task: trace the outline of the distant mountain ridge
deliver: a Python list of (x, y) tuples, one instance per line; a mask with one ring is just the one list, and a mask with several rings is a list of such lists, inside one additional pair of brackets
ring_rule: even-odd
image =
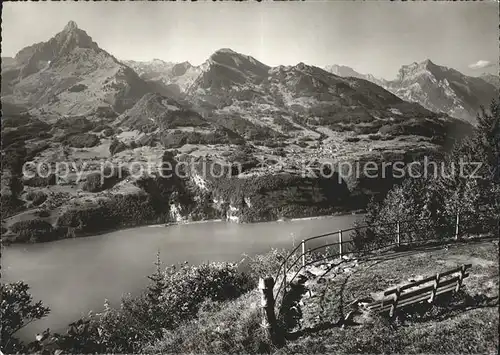
[(472, 123), (476, 123), (476, 116), (480, 106), (488, 106), (492, 99), (498, 98), (498, 90), (500, 86), (500, 80), (498, 76), (488, 74), (478, 77), (467, 76), (454, 69), (438, 65), (428, 59), (419, 63), (415, 62), (401, 67), (396, 80), (388, 81), (375, 78), (371, 75), (361, 74), (348, 67), (342, 66), (328, 66), (326, 69), (341, 76), (349, 76), (362, 78), (373, 82), (387, 89), (406, 101), (416, 102), (434, 112), (442, 112), (452, 116)]
[(334, 65), (325, 66), (325, 70), (336, 75), (343, 77), (353, 77), (362, 79), (370, 81), (380, 86), (384, 87), (386, 80), (379, 78), (377, 78), (371, 74), (362, 74), (347, 66), (334, 64)]
[(198, 66), (193, 66), (187, 61), (180, 63), (166, 62), (159, 59), (154, 59), (151, 61), (142, 61), (124, 60), (123, 63), (131, 67), (135, 71), (137, 72), (142, 79), (155, 82), (163, 85), (177, 95), (186, 92), (190, 86), (201, 72), (201, 68)]

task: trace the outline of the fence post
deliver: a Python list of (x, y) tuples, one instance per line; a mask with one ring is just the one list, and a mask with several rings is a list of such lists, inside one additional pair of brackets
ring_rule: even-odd
[(342, 258), (342, 230), (339, 230), (339, 257)]
[(457, 279), (457, 284), (455, 290), (455, 292), (458, 292), (461, 286), (462, 282), (465, 272), (465, 265), (462, 265), (462, 267), (460, 273), (458, 281)]
[(262, 322), (261, 326), (264, 328), (264, 336), (270, 343), (274, 339), (274, 335), (276, 327), (276, 318), (274, 308), (275, 302), (273, 293), (274, 281), (272, 277), (268, 277), (264, 278), (259, 278), (259, 289), (261, 293)]
[(459, 236), (459, 223), (460, 219), (459, 217), (459, 213), (457, 212), (456, 218), (455, 235), (455, 240), (458, 240)]
[(305, 252), (306, 254), (305, 244), (305, 240), (303, 239), (301, 243), (302, 245), (302, 266), (305, 267), (306, 263), (306, 259)]
[(389, 316), (392, 318), (395, 314), (395, 310), (396, 310), (400, 295), (401, 292), (400, 287), (398, 287), (395, 293), (395, 295), (393, 303), (391, 307)]
[(284, 293), (286, 293), (287, 287), (286, 289), (287, 285), (287, 269), (286, 260), (285, 258), (283, 265), (284, 270), (283, 273), (283, 277), (284, 277), (283, 281), (284, 289)]
[(427, 301), (430, 303), (434, 302), (435, 296), (436, 298), (436, 293), (439, 285), (440, 277), (440, 273), (437, 273), (435, 278), (432, 292), (429, 300)]
[(397, 245), (399, 248), (401, 244), (400, 243), (400, 223), (401, 222), (397, 221)]

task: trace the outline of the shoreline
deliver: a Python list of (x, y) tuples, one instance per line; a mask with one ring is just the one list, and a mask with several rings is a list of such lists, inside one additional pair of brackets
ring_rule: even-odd
[(360, 215), (364, 213), (361, 209), (349, 212), (337, 212), (332, 214), (315, 216), (309, 217), (287, 218), (275, 220), (266, 221), (246, 222), (235, 222), (230, 220), (220, 219), (212, 219), (196, 221), (185, 221), (173, 222), (157, 224), (146, 225), (128, 228), (121, 228), (116, 230), (120, 230), (131, 229), (141, 227), (157, 228), (181, 225), (187, 225), (209, 223), (218, 223), (223, 222), (241, 224), (273, 223), (274, 222), (280, 223), (302, 221), (306, 220), (310, 220), (323, 219), (331, 217), (336, 217), (348, 215)]
[(133, 226), (125, 226), (117, 228), (90, 233), (82, 233), (73, 237), (57, 239), (45, 242), (29, 243), (23, 243), (2, 239), (0, 243), (1, 248), (12, 245), (35, 244), (56, 242), (63, 240), (80, 238), (93, 237), (99, 236), (105, 234), (139, 228), (143, 227), (152, 228), (158, 228), (174, 226), (190, 225), (208, 223), (219, 223), (223, 222), (241, 224), (272, 223), (281, 223), (302, 221), (307, 220), (324, 219), (330, 217), (336, 217), (348, 215), (359, 215), (364, 213), (363, 210), (355, 210), (351, 211), (336, 212), (331, 214), (315, 216), (292, 218), (287, 218), (267, 221), (245, 222), (235, 222), (228, 219), (212, 219), (196, 221), (183, 221), (154, 224), (141, 224)]

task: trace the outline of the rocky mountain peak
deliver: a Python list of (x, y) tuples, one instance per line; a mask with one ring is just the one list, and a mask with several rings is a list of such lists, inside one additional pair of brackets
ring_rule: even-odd
[(238, 53), (229, 48), (222, 48), (217, 50), (213, 53), (216, 54), (226, 53), (229, 54), (238, 54)]
[(192, 67), (192, 65), (187, 61), (183, 61), (185, 62), (175, 64), (172, 68), (172, 75), (175, 76), (180, 76), (185, 74), (188, 69)]
[(432, 75), (436, 75), (439, 70), (439, 66), (433, 63), (429, 58), (421, 62), (414, 62), (410, 64), (402, 66), (399, 71), (398, 78), (401, 81), (412, 78), (419, 75), (425, 74)]
[(71, 20), (71, 21), (68, 22), (66, 26), (65, 26), (63, 31), (69, 32), (74, 30), (78, 29), (78, 27), (76, 23), (77, 22), (75, 22)]
[(59, 33), (47, 43), (53, 47), (60, 54), (64, 54), (71, 50), (75, 48), (92, 48), (97, 49), (98, 47), (96, 43), (92, 39), (86, 32), (78, 28), (75, 22), (71, 21), (65, 26), (62, 32)]

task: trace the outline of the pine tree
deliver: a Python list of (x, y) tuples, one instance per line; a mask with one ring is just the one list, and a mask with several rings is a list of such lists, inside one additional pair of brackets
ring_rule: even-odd
[(491, 178), (493, 182), (500, 183), (500, 103), (494, 100), (491, 104), (488, 112), (482, 107), (480, 112), (477, 117), (478, 121), (478, 126), (473, 140), (476, 154), (476, 159), (484, 163), (486, 167), (486, 172), (490, 174), (484, 177)]
[(163, 293), (166, 288), (165, 275), (161, 268), (162, 263), (160, 257), (160, 251), (157, 251), (157, 258), (154, 264), (156, 266), (156, 270), (153, 274), (147, 277), (153, 282), (147, 287), (147, 297), (150, 303), (154, 306), (158, 305), (162, 301)]

